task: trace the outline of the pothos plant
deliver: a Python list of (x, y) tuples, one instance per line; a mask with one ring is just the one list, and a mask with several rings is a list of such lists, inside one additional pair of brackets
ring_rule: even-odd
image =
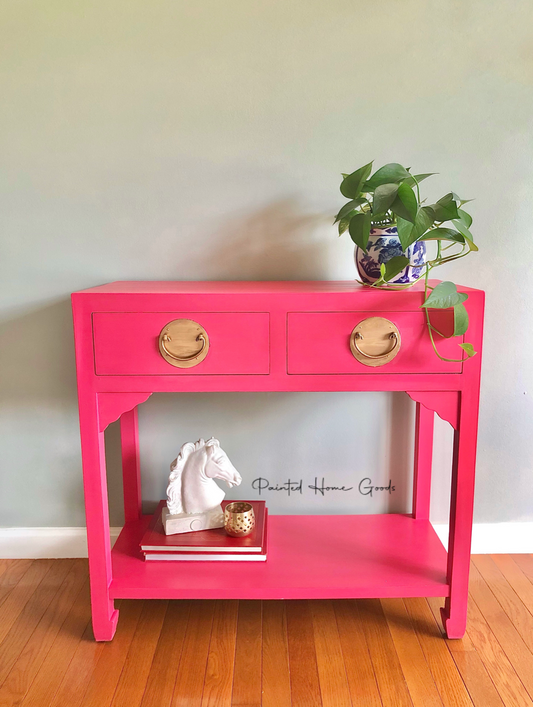
[[(349, 200), (340, 210), (335, 219), (340, 235), (348, 231), (354, 243), (366, 253), (371, 229), (396, 226), (403, 254), (395, 256), (380, 264), (380, 277), (373, 284), (361, 283), (373, 288), (390, 287), (405, 289), (423, 279), (425, 284), (423, 308), (433, 348), (438, 357), (445, 361), (463, 361), (476, 354), (472, 345), (468, 343), (459, 344), (465, 355), (459, 359), (451, 359), (441, 356), (435, 343), (434, 334), (445, 335), (433, 326), (430, 319), (430, 309), (444, 309), (453, 307), (454, 319), (453, 336), (463, 336), (468, 328), (468, 313), (463, 303), (469, 295), (458, 292), (454, 283), (445, 281), (432, 288), (428, 281), (430, 272), (436, 267), (464, 257), (470, 253), (478, 250), (470, 230), (473, 218), (461, 207), (472, 200), (463, 200), (452, 191), (434, 203), (428, 205), (421, 198), (419, 184), (435, 173), (413, 175), (408, 168), (396, 163), (387, 164), (371, 174), (373, 161), (350, 174), (344, 174), (340, 188), (341, 194)], [(434, 241), (436, 245), (435, 255), (421, 266), (423, 273), (411, 283), (396, 285), (390, 282), (410, 264), (406, 253), (407, 249), (417, 241)]]

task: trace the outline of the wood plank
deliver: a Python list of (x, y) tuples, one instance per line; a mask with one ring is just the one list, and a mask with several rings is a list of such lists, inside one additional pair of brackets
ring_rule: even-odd
[(239, 602), (235, 600), (219, 600), (215, 605), (206, 673), (202, 701), (202, 707), (231, 707), (235, 659), (235, 655)]
[(115, 636), (111, 642), (106, 642), (88, 682), (87, 689), (80, 703), (85, 707), (108, 707), (112, 700), (141, 614), (144, 602), (137, 600), (123, 600), (121, 604), (120, 615)]
[(313, 630), (310, 608), (308, 602), (303, 600), (294, 600), (286, 603), (288, 645), (292, 707), (303, 707), (318, 706), (322, 705)]
[(71, 569), (56, 592), (14, 664), (0, 689), (0, 704), (4, 707), (14, 707), (21, 703), (48, 653), (63, 623), (68, 616), (87, 579), (87, 562), (83, 560), (72, 560)]
[(470, 582), (471, 595), (509, 659), (521, 681), (531, 697), (533, 697), (533, 655), (518, 631), (475, 566), (474, 564), (471, 569)]
[(144, 695), (141, 703), (141, 707), (169, 707), (171, 700), (180, 663), (185, 635), (189, 616), (190, 601), (170, 601), (168, 605), (149, 675)]
[(520, 567), (510, 555), (491, 555), (492, 559), (529, 612), (533, 615), (533, 584), (524, 573)]
[(8, 595), (0, 608), (0, 644), (4, 641), (10, 630), (43, 579), (53, 566), (53, 560), (34, 560), (30, 566), (13, 589)]
[(262, 662), (262, 684), (263, 688), (262, 707), (291, 707), (291, 698), (289, 662), (286, 606), (284, 601), (277, 600), (263, 601)]
[(533, 555), (529, 554), (511, 554), (510, 556), (516, 563), (521, 569), (531, 582), (533, 582)]
[(17, 585), (23, 576), (28, 570), (34, 561), (29, 559), (20, 559), (16, 560), (2, 560), (2, 572), (0, 578), (0, 607), (14, 587)]
[(262, 697), (262, 601), (244, 600), (239, 602), (234, 675), (233, 682), (232, 705), (261, 705)]
[[(103, 651), (106, 644), (102, 642), (96, 642), (93, 635), (92, 622), (88, 621), (81, 640), (76, 649), (66, 671), (65, 675), (60, 683), (51, 703), (50, 707), (79, 707)], [(120, 609), (121, 599), (115, 603), (117, 609)], [(88, 609), (90, 614), (90, 599)]]
[(412, 598), (404, 600), (408, 613), (414, 626), (427, 663), (430, 669), (443, 704), (447, 707), (472, 707), (472, 702), (455, 663), (440, 632), (426, 599), (422, 598)]
[(352, 703), (358, 707), (381, 707), (382, 703), (359, 612), (357, 601), (349, 600), (336, 600), (334, 606), (337, 624)]
[(500, 707), (504, 704), (480, 656), (477, 652), (467, 630), (463, 639), (457, 640), (448, 640), (441, 623), (440, 608), (443, 603), (442, 599), (428, 598), (428, 603), (434, 616), (437, 626), (441, 633), (442, 639), (446, 642), (471, 699), (476, 707)]
[(326, 600), (310, 601), (310, 606), (313, 624), (314, 639), (322, 703), (326, 707), (338, 707), (339, 704), (348, 706), (352, 704), (340, 639), (338, 631), (334, 609), (331, 601)]
[(68, 669), (85, 632), (87, 625), (91, 618), (89, 581), (87, 577), (85, 582), (59, 632), (52, 646), (35, 677), (22, 703), (23, 707), (43, 707), (43, 705), (50, 705)]
[(401, 666), (402, 671), (405, 677), (413, 706), (442, 707), (443, 703), (441, 699), (417, 636), (404, 603), (402, 599), (383, 599), (381, 602), (383, 609)]
[(136, 629), (127, 654), (125, 663), (112, 702), (112, 707), (138, 707), (142, 700), (167, 608), (168, 602), (163, 600), (147, 601), (144, 604)]
[(392, 705), (401, 707), (413, 705), (408, 690), (408, 689), (382, 607), (379, 599), (359, 600), (358, 606), (369, 651), (382, 700), (384, 705)]
[(474, 646), (488, 673), (505, 705), (515, 707), (529, 707), (533, 704), (525, 688), (513, 668), (506, 655), (482, 614), (473, 598), (470, 596), (468, 614), (468, 632)]
[(184, 641), (182, 655), (177, 675), (171, 704), (175, 707), (200, 707), (202, 699), (209, 649), (215, 602), (211, 600), (196, 600), (191, 602), (189, 618)]
[(456, 652), (452, 654), (457, 667), (466, 686), (473, 704), (477, 707), (503, 707), (504, 704), (492, 680), (479, 655), (476, 651), (466, 651), (462, 652)]
[(475, 566), (485, 581), (512, 623), (528, 647), (530, 651), (533, 651), (533, 616), (516, 593), (492, 558), (488, 555), (480, 555), (473, 559)]
[[(72, 560), (54, 560), (47, 573), (34, 590), (23, 609), (0, 645), (0, 685), (3, 684), (48, 607), (56, 595), (66, 576), (72, 567)], [(2, 609), (9, 603), (6, 601)]]

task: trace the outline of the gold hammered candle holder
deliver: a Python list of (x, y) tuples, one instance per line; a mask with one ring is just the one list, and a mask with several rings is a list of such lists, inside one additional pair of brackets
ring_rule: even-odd
[(252, 505), (244, 502), (232, 502), (225, 507), (224, 514), (224, 526), (227, 534), (233, 537), (244, 537), (250, 534), (253, 530), (255, 526), (255, 517)]

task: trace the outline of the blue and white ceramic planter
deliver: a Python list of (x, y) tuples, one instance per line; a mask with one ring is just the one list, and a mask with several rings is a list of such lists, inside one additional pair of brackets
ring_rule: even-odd
[[(404, 254), (399, 239), (396, 226), (381, 228), (372, 228), (370, 234), (366, 253), (356, 246), (354, 258), (360, 278), (365, 283), (371, 284), (380, 278), (380, 265), (385, 263), (393, 257)], [(414, 281), (421, 275), (426, 258), (426, 243), (419, 240), (409, 247), (405, 254), (410, 259), (410, 264), (404, 270), (391, 280), (389, 284), (406, 284)]]

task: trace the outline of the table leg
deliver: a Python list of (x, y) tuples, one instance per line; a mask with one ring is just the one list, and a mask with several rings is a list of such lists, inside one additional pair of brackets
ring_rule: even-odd
[(433, 442), (434, 412), (425, 407), (417, 401), (416, 406), (415, 437), (412, 516), (416, 519), (429, 520), (432, 464)]
[(105, 457), (104, 433), (99, 431), (97, 395), (93, 393), (79, 396), (81, 443), (88, 546), (93, 633), (96, 641), (108, 641), (112, 639), (115, 632), (118, 619), (118, 613), (109, 594), (109, 588), (112, 578), (111, 552)]
[(451, 594), (446, 598), (444, 607), (441, 611), (443, 623), (448, 638), (462, 638), (466, 630), (471, 541), (474, 495), (478, 410), (478, 393), (466, 390), (461, 395), (458, 430), (455, 430), (452, 478), (447, 576)]
[(120, 420), (124, 500), (125, 522), (138, 520), (142, 513), (142, 506), (139, 449), (138, 432), (138, 408), (134, 408), (122, 414)]

